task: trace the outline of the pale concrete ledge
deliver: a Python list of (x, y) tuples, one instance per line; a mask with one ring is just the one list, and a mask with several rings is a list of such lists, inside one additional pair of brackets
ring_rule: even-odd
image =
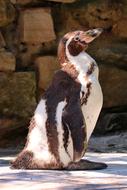
[(56, 189), (67, 190), (102, 190), (127, 190), (127, 154), (123, 153), (87, 153), (87, 158), (94, 161), (99, 161), (106, 162), (109, 166), (106, 170), (92, 171), (51, 171), (37, 170), (31, 171), (33, 170), (10, 170), (8, 161), (12, 159), (14, 157), (9, 155), (5, 153), (0, 155), (0, 189), (3, 190), (44, 190), (51, 189), (58, 190)]

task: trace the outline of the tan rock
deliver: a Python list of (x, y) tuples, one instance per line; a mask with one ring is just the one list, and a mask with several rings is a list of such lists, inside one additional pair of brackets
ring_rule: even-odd
[(116, 23), (117, 20), (119, 20), (122, 14), (121, 5), (118, 3), (110, 3), (107, 1), (100, 1), (99, 3), (96, 1), (92, 2), (94, 3), (88, 3), (86, 11), (84, 11), (84, 13), (85, 17), (89, 24), (89, 27), (102, 27), (107, 29), (111, 27), (112, 27), (113, 23)]
[(20, 67), (24, 68), (25, 66), (25, 68), (27, 67), (31, 68), (29, 67), (33, 67), (33, 65), (34, 61), (38, 54), (40, 54), (42, 51), (43, 53), (44, 54), (51, 51), (51, 50), (55, 52), (56, 50), (57, 43), (54, 41), (50, 41), (52, 42), (48, 42), (41, 44), (27, 44), (21, 43), (19, 46), (19, 52), (18, 57), (20, 61), (20, 62), (17, 63), (18, 67), (20, 64)]
[[(72, 12), (67, 10), (62, 10), (60, 14), (62, 14), (62, 18), (63, 16), (62, 21), (63, 22), (62, 25), (63, 29), (62, 27), (62, 33), (60, 35), (62, 38), (62, 34), (63, 35), (68, 32), (71, 31), (77, 30), (77, 29), (81, 30), (85, 30), (84, 29), (83, 25), (80, 24), (79, 20), (75, 19), (73, 15), (74, 14), (73, 10)], [(79, 11), (75, 10), (78, 11), (75, 13), (79, 14), (77, 12)], [(85, 21), (84, 22), (85, 24)]]
[(113, 33), (114, 33), (118, 36), (120, 37), (124, 37), (127, 38), (127, 24), (126, 20), (127, 22), (127, 17), (126, 17), (124, 18), (123, 18), (113, 25), (113, 31), (112, 29)]
[(104, 96), (104, 107), (106, 108), (118, 106), (127, 105), (127, 81), (127, 71), (124, 71), (124, 70), (109, 66), (101, 65), (100, 68), (100, 81), (101, 83)]
[(0, 71), (5, 71), (3, 72), (10, 71), (14, 71), (15, 69), (16, 63), (15, 56), (10, 52), (8, 52), (4, 50), (3, 50), (1, 51), (0, 52)]
[(0, 27), (6, 26), (7, 25), (14, 20), (15, 16), (15, 10), (13, 6), (10, 2), (9, 0), (0, 0)]
[(43, 57), (38, 57), (35, 62), (37, 70), (38, 84), (39, 91), (44, 92), (45, 90), (49, 85), (50, 84), (54, 74), (56, 70), (58, 70), (60, 66), (59, 65), (57, 60), (56, 57), (52, 56), (41, 56)]
[(34, 9), (28, 9), (22, 12), (21, 12), (19, 21), (20, 39), (21, 42), (25, 42), (31, 44), (39, 44), (39, 43), (51, 41), (55, 39), (55, 35), (54, 31), (52, 18), (51, 16), (51, 12), (49, 8), (36, 8)]
[(20, 65), (22, 68), (25, 67), (29, 67), (33, 65), (33, 56), (39, 53), (42, 47), (41, 44), (36, 44), (34, 45), (30, 44), (28, 45), (24, 44), (20, 44), (19, 48), (20, 50), (19, 56), (18, 56), (20, 60), (21, 60)]
[(0, 73), (0, 98), (0, 117), (4, 116), (5, 117), (20, 118), (20, 119), (22, 122), (22, 127), (23, 125), (23, 119), (29, 119), (29, 117), (33, 115), (33, 112), (35, 108), (36, 103), (35, 98), (35, 91), (36, 87), (35, 82), (35, 76), (34, 72), (18, 72), (16, 73), (10, 73), (6, 74), (4, 73)]

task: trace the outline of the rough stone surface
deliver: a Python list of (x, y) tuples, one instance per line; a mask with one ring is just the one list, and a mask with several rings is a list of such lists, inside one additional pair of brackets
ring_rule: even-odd
[(0, 31), (0, 48), (6, 47), (5, 46), (6, 44), (2, 34)]
[[(110, 32), (112, 32), (113, 27), (115, 27), (115, 26), (119, 20), (123, 21), (122, 18), (122, 17), (126, 17), (126, 14), (122, 11), (123, 7), (123, 5), (122, 4), (118, 2), (102, 1), (81, 1), (78, 3), (77, 1), (76, 5), (70, 6), (63, 6), (62, 9), (59, 9), (54, 18), (56, 20), (58, 33), (61, 34), (61, 32), (66, 32), (70, 30), (81, 29), (85, 30), (88, 29), (92, 28), (101, 27), (105, 29)], [(59, 13), (60, 17), (56, 17)], [(75, 22), (75, 26), (74, 24)]]
[[(38, 0), (12, 0), (10, 1), (14, 4), (19, 4), (24, 5), (32, 2), (33, 3), (34, 2), (35, 3), (40, 1)], [(66, 3), (72, 3), (76, 1), (77, 0), (46, 0), (49, 1), (57, 2)], [(44, 0), (41, 1), (43, 2)]]
[(96, 57), (98, 61), (106, 65), (111, 66), (115, 68), (115, 67), (125, 70), (123, 69), (127, 70), (127, 53), (126, 55), (127, 50), (127, 46), (125, 42), (120, 43), (116, 43), (110, 42), (107, 44), (103, 45), (103, 47), (101, 46), (103, 42), (103, 40), (102, 40), (98, 42), (101, 42), (99, 47), (98, 47), (96, 51), (95, 52), (95, 47), (93, 48), (94, 50), (94, 57)]
[(106, 28), (108, 29), (109, 28), (117, 22), (115, 21), (120, 19), (122, 14), (122, 10), (120, 4), (121, 3), (116, 3), (114, 2), (110, 3), (110, 1), (101, 1), (101, 3), (99, 3), (96, 1), (92, 2), (94, 3), (88, 3), (86, 12), (85, 13), (86, 20), (88, 21), (89, 25), (89, 27), (102, 27), (106, 29)]
[(121, 37), (127, 38), (127, 27), (126, 23), (127, 17), (125, 17), (120, 20), (115, 24), (114, 23), (113, 30), (114, 34)]
[(0, 71), (6, 72), (7, 71), (14, 71), (15, 69), (16, 63), (15, 56), (10, 52), (4, 51), (6, 50), (1, 50), (0, 53)]
[(15, 10), (13, 6), (10, 2), (9, 0), (0, 0), (0, 27), (6, 26), (7, 25), (13, 21), (15, 17)]
[(30, 190), (36, 189), (37, 190), (60, 190), (58, 189), (67, 190), (85, 190), (83, 189), (90, 190), (126, 190), (127, 184), (126, 175), (127, 177), (127, 162), (126, 164), (127, 155), (123, 153), (110, 153), (106, 154), (96, 153), (87, 153), (86, 156), (88, 160), (91, 160), (99, 162), (105, 162), (108, 164), (108, 168), (104, 170), (82, 171), (70, 171), (62, 170), (64, 171), (52, 170), (17, 170), (13, 170), (9, 168), (9, 161), (13, 159), (14, 159), (14, 154), (12, 150), (6, 151), (8, 150), (3, 150), (5, 151), (1, 151), (0, 168), (1, 173), (0, 176), (1, 180), (0, 181), (0, 185), (2, 190), (12, 190), (16, 189), (20, 190), (24, 189), (25, 190), (29, 189)]
[(19, 144), (19, 140), (23, 143), (25, 139), (27, 132), (25, 132), (27, 128), (26, 126), (27, 126), (31, 116), (32, 116), (36, 105), (35, 96), (35, 74), (32, 72), (19, 72), (17, 73), (10, 73), (6, 74), (2, 73), (0, 75), (0, 104), (0, 147), (5, 147), (10, 146), (13, 144)]
[(24, 5), (29, 3), (33, 1), (34, 0), (12, 0), (10, 1), (14, 4), (19, 4)]
[(51, 1), (58, 2), (67, 3), (71, 3), (77, 1), (75, 0), (49, 0)]
[(40, 44), (32, 45), (28, 44), (30, 45), (23, 44), (20, 44), (19, 47), (19, 52), (18, 57), (20, 60), (20, 64), (19, 62), (17, 66), (21, 68), (28, 68), (32, 66), (34, 61), (34, 56), (37, 57), (36, 54), (40, 53), (42, 45)]
[(121, 133), (127, 130), (127, 106), (117, 106), (119, 107), (115, 107), (107, 109), (102, 109), (102, 110), (97, 123), (93, 134), (96, 136), (101, 135), (111, 135), (111, 134), (113, 135)]
[(100, 68), (100, 83), (101, 83), (104, 96), (104, 107), (108, 107), (120, 106), (127, 105), (127, 97), (126, 99), (127, 91), (127, 82), (126, 84), (127, 78), (127, 71), (113, 67), (108, 66), (104, 65), (101, 65)]
[[(121, 153), (126, 153), (127, 155), (127, 132), (121, 132), (123, 133), (118, 133), (114, 135), (115, 134), (111, 135), (112, 134), (105, 136), (107, 135), (98, 137), (92, 137), (89, 142), (88, 149), (88, 151), (92, 152), (109, 153), (116, 153), (114, 152)], [(103, 129), (103, 126), (102, 127)]]
[(10, 51), (16, 56), (18, 49), (19, 46), (18, 41), (18, 37), (19, 35), (17, 27), (17, 23), (15, 21), (5, 27), (2, 28), (2, 34), (4, 38), (4, 40), (6, 44), (5, 48), (9, 51)]
[(60, 65), (59, 67), (58, 62), (56, 58), (57, 57), (51, 56), (41, 56), (43, 57), (38, 57), (35, 62), (36, 64), (37, 73), (38, 77), (37, 75), (38, 79), (38, 87), (41, 92), (45, 92), (44, 91), (48, 86), (49, 85), (56, 70), (59, 69)]
[(39, 43), (51, 41), (55, 39), (55, 35), (53, 25), (53, 23), (50, 10), (49, 8), (36, 8), (34, 9), (28, 9), (22, 12), (21, 12), (19, 21), (20, 35), (20, 41), (32, 44), (37, 44)]
[[(105, 110), (104, 109), (101, 113), (95, 129), (94, 131), (94, 135), (107, 135), (120, 133), (124, 131), (127, 131), (127, 117), (126, 106), (124, 109), (124, 107), (122, 108), (121, 106), (121, 110), (114, 108), (114, 111), (110, 109), (109, 112)], [(124, 110), (125, 108), (125, 112)]]
[(0, 117), (0, 147), (5, 148), (14, 146), (16, 147), (20, 145), (24, 145), (26, 141), (27, 132), (27, 128), (29, 125), (29, 120), (31, 119), (27, 118), (23, 118), (22, 116), (20, 117), (14, 116), (8, 117), (4, 116), (6, 117)]
[(35, 76), (34, 72), (19, 72), (17, 73), (10, 73), (6, 74), (2, 73), (0, 75), (0, 99), (0, 115), (5, 117), (9, 117), (14, 116), (27, 118), (28, 117), (32, 114), (36, 104), (35, 97)]

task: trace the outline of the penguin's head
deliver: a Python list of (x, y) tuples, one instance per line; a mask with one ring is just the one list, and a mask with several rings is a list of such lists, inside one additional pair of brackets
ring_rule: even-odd
[(102, 33), (103, 29), (101, 28), (96, 28), (98, 29), (93, 29), (86, 31), (76, 31), (70, 32), (64, 35), (64, 36), (61, 40), (58, 47), (58, 56), (60, 63), (63, 63), (65, 60), (67, 56), (67, 52), (69, 52), (69, 54), (73, 56), (77, 56), (79, 54), (83, 51), (87, 49), (89, 43), (90, 43)]

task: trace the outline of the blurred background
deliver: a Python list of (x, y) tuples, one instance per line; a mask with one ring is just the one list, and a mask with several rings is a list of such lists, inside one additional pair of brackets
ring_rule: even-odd
[[(60, 38), (67, 32), (74, 30), (86, 30), (98, 27), (102, 27), (106, 30), (99, 38), (92, 42), (87, 51), (98, 63), (100, 70), (100, 82), (102, 86), (104, 97), (104, 103), (102, 111), (92, 138), (90, 144), (90, 150), (97, 151), (120, 151), (127, 152), (127, 68), (127, 0), (0, 0), (0, 148), (8, 148), (13, 147), (17, 148), (24, 145), (25, 142), (30, 119), (36, 107), (38, 100), (49, 84), (55, 71), (60, 68), (57, 59), (57, 48)], [(99, 137), (99, 141), (95, 140)]]

